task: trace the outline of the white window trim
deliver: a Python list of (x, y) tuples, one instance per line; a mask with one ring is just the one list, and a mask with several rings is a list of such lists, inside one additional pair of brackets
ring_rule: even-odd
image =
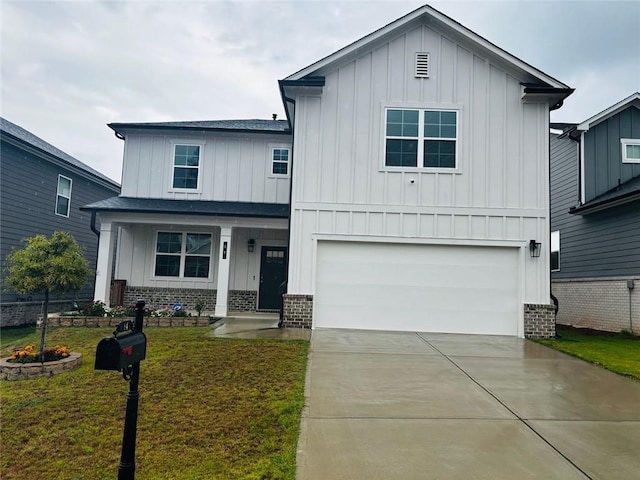
[[(269, 178), (289, 178), (291, 170), (291, 153), (292, 149), (290, 144), (269, 144), (268, 147), (269, 154), (268, 159), (268, 166), (267, 166)], [(273, 154), (275, 149), (283, 149), (288, 151), (287, 174), (281, 174), (273, 173)]]
[(631, 158), (631, 159), (627, 158), (627, 146), (632, 145), (640, 146), (640, 139), (622, 138), (620, 140), (621, 144), (622, 156), (622, 163), (638, 164), (640, 163), (640, 159)]
[[(462, 108), (458, 105), (441, 105), (433, 106), (430, 104), (395, 104), (391, 103), (382, 105), (381, 112), (381, 155), (379, 167), (379, 172), (404, 172), (427, 173), (438, 173), (461, 174), (460, 153), (462, 146), (460, 133), (462, 130)], [(455, 139), (456, 145), (455, 162), (455, 168), (435, 167), (395, 167), (386, 165), (386, 126), (387, 110), (418, 110), (422, 113), (419, 116), (419, 133), (424, 133), (424, 111), (433, 111), (456, 112), (456, 135)], [(427, 140), (432, 137), (423, 137), (418, 137), (418, 156), (417, 161), (420, 162), (424, 146), (420, 140)], [(454, 140), (454, 139), (443, 139), (446, 140)]]
[[(63, 175), (59, 174), (57, 184), (57, 189), (55, 205), (55, 214), (62, 217), (69, 218), (71, 207), (72, 187), (73, 183), (72, 179)], [(58, 213), (58, 197), (68, 198), (68, 209), (67, 214)], [(63, 178), (69, 181), (69, 195), (68, 197), (60, 193), (60, 179)]]
[[(168, 192), (191, 193), (201, 193), (202, 189), (202, 183), (204, 150), (206, 142), (201, 140), (195, 141), (191, 139), (171, 139), (170, 141), (169, 176), (168, 174), (169, 181)], [(200, 155), (197, 169), (198, 171), (197, 188), (193, 189), (185, 188), (177, 188), (173, 187), (175, 167), (175, 148), (180, 145), (193, 146), (200, 146)]]
[[(210, 282), (213, 280), (214, 260), (214, 247), (215, 237), (212, 232), (205, 232), (188, 230), (178, 231), (166, 229), (158, 229), (154, 231), (153, 261), (151, 272), (151, 279), (197, 282)], [(184, 272), (186, 253), (186, 242), (187, 234), (211, 235), (211, 244), (209, 256), (209, 271), (207, 277), (185, 277)], [(156, 266), (158, 235), (160, 233), (173, 233), (181, 235), (180, 267), (179, 276), (157, 276), (155, 273)], [(201, 254), (189, 256), (206, 256)], [(176, 254), (159, 254), (162, 255), (178, 255)]]
[(552, 272), (556, 272), (560, 271), (560, 249), (561, 251), (560, 242), (560, 230), (556, 230), (551, 232), (550, 239), (550, 253), (558, 252), (558, 269), (551, 269)]

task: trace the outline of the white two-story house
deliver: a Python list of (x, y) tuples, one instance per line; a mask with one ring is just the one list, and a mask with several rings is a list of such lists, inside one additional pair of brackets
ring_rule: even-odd
[(573, 89), (503, 50), (426, 5), (279, 82), (288, 121), (202, 122), (110, 125), (125, 142), (122, 196), (86, 207), (100, 213), (102, 224), (96, 297), (108, 301), (113, 245), (118, 232), (114, 278), (126, 280), (130, 295), (188, 303), (191, 294), (207, 296), (220, 316), (237, 309), (264, 310), (279, 308), (278, 287), (287, 279), (283, 308), (284, 324), (292, 326), (545, 336), (554, 334), (554, 315), (550, 299), (549, 256), (549, 110), (559, 107)]

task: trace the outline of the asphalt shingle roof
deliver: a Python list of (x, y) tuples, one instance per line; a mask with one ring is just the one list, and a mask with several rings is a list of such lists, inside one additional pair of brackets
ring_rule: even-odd
[(119, 184), (75, 158), (43, 140), (25, 129), (9, 121), (0, 116), (0, 131), (2, 135), (8, 134), (24, 143), (43, 151), (91, 175), (101, 179), (115, 187), (120, 188)]
[(607, 205), (621, 200), (628, 201), (632, 200), (636, 197), (640, 197), (640, 176), (636, 176), (599, 196), (580, 206), (570, 210), (570, 213), (589, 213), (607, 206)]
[(117, 196), (83, 206), (80, 210), (91, 210), (109, 212), (121, 212), (144, 213), (205, 215), (230, 216), (241, 217), (288, 218), (289, 212), (289, 204), (239, 202), (184, 200), (156, 199), (124, 197)]
[(274, 120), (249, 119), (245, 120), (225, 120), (191, 121), (157, 122), (127, 123), (112, 123), (108, 126), (117, 132), (132, 129), (170, 129), (193, 130), (229, 131), (244, 132), (267, 133), (290, 133), (288, 121), (284, 120)]

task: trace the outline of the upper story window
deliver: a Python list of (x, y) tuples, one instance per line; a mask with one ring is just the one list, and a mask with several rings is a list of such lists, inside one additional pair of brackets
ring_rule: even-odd
[(551, 234), (551, 251), (550, 249), (551, 256), (550, 260), (551, 264), (551, 271), (560, 271), (560, 231), (552, 231)]
[(271, 148), (271, 168), (270, 172), (272, 176), (289, 176), (290, 147), (280, 146), (276, 146)]
[(621, 139), (622, 151), (622, 159), (623, 163), (640, 163), (640, 139), (625, 139)]
[(56, 201), (56, 205), (55, 214), (67, 217), (69, 216), (71, 199), (72, 181), (71, 179), (62, 175), (58, 175), (58, 179)]
[(173, 189), (197, 190), (199, 185), (200, 162), (202, 146), (193, 144), (183, 144), (177, 143), (173, 145), (173, 176), (172, 185)]
[(456, 159), (458, 123), (457, 111), (437, 110), (403, 109), (386, 109), (385, 167), (442, 168), (455, 169), (457, 165)]
[(157, 232), (155, 263), (155, 277), (209, 278), (212, 241), (212, 234), (193, 233)]

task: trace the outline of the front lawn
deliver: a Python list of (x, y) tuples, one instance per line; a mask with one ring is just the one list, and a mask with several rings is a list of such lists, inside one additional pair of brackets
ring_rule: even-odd
[[(148, 339), (147, 359), (141, 363), (140, 394), (136, 457), (136, 479), (295, 479), (296, 447), (301, 412), (304, 402), (304, 383), (308, 341), (222, 339), (209, 337), (210, 327), (145, 328)], [(85, 480), (96, 479), (116, 479), (119, 462), (128, 384), (119, 372), (94, 371), (95, 348), (100, 339), (111, 334), (113, 328), (50, 328), (46, 345), (63, 344), (83, 354), (83, 364), (79, 369), (49, 378), (1, 382), (0, 457), (1, 478), (6, 479), (36, 478)], [(32, 329), (2, 330), (1, 356), (6, 358), (15, 347), (24, 347), (27, 343), (38, 344), (39, 331)]]
[(557, 330), (560, 338), (556, 339), (546, 339), (536, 340), (540, 343), (590, 362), (601, 366), (616, 373), (640, 379), (640, 337), (634, 337), (623, 334), (615, 334), (590, 330), (583, 330), (566, 327), (558, 326)]

